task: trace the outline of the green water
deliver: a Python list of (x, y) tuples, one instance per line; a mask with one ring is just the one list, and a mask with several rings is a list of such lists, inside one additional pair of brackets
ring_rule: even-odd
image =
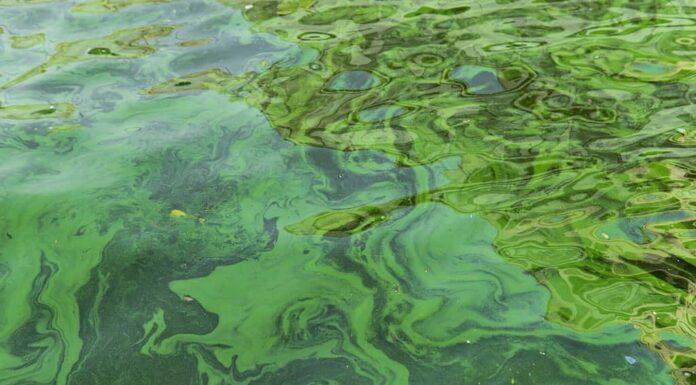
[(392, 0), (388, 1), (290, 0), (272, 1), (208, 0), (0, 0), (0, 385), (194, 385), (363, 385), (493, 385), (497, 384), (606, 385), (696, 384), (696, 5), (688, 1), (496, 1)]

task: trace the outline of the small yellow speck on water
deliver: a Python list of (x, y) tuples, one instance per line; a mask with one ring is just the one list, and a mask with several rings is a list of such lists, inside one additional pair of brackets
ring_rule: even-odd
[(172, 209), (170, 212), (170, 217), (175, 218), (187, 217), (187, 213), (181, 210), (177, 209)]
[(601, 233), (602, 237), (605, 239), (609, 239), (609, 235), (605, 233)]

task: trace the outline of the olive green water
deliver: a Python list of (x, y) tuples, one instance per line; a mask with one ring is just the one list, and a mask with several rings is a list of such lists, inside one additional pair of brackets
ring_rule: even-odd
[(284, 0), (280, 1), (0, 0), (0, 385), (142, 385), (243, 384), (294, 385), (696, 384), (696, 5), (687, 1), (615, 1), (587, 2), (396, 0), (388, 1)]

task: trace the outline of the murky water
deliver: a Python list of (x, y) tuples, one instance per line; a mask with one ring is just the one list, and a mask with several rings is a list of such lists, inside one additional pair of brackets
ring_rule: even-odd
[(437, 0), (346, 1), (302, 0), (258, 1), (0, 0), (0, 384), (139, 385), (244, 384), (267, 385), (696, 384), (696, 5), (688, 1), (503, 1), (465, 2)]

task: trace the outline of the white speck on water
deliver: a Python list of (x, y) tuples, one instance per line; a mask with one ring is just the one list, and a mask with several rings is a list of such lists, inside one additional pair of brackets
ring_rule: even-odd
[(637, 359), (631, 356), (624, 356), (625, 360), (631, 365), (633, 365), (637, 363)]
[(244, 10), (249, 10), (253, 8), (253, 5), (251, 4), (247, 4), (244, 8), (246, 9)]

